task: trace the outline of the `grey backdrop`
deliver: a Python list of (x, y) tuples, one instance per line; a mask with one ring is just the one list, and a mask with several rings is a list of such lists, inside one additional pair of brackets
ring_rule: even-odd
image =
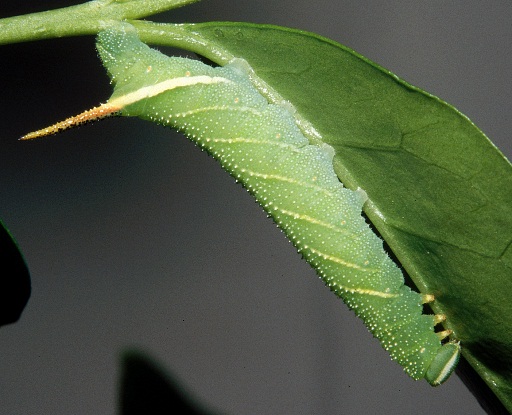
[[(334, 297), (247, 194), (214, 161), (177, 134), (138, 120), (112, 119), (40, 141), (25, 143), (16, 141), (23, 133), (50, 124), (107, 99), (111, 88), (95, 53), (93, 37), (1, 46), (0, 161), (0, 216), (19, 242), (32, 273), (33, 295), (19, 323), (0, 329), (0, 414), (115, 414), (119, 355), (125, 347), (140, 347), (162, 363), (196, 399), (227, 414), (362, 414), (401, 413), (482, 414), (482, 409), (456, 376), (440, 388), (410, 380), (339, 300)], [(512, 6), (509, 0), (449, 2), (412, 0), (377, 2), (318, 0), (207, 0), (157, 18), (162, 21), (235, 20), (278, 24), (313, 31), (345, 44), (404, 78), (453, 104), (472, 119), (510, 158), (512, 151), (510, 136)], [(12, 6), (0, 6), (0, 17), (42, 9), (40, 0)], [(45, 9), (79, 2), (46, 0)]]

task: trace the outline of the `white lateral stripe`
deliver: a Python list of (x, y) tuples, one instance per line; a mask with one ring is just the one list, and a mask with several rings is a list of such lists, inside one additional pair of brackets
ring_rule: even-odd
[(139, 101), (156, 96), (162, 93), (176, 88), (195, 85), (198, 84), (207, 84), (230, 83), (230, 80), (222, 77), (212, 77), (203, 75), (201, 76), (192, 76), (169, 79), (156, 84), (144, 87), (119, 97), (117, 97), (109, 101), (107, 104), (121, 108)]
[(356, 293), (368, 295), (375, 296), (383, 298), (393, 298), (398, 297), (398, 294), (388, 293), (383, 292), (374, 290), (358, 288), (350, 288), (342, 286), (340, 287), (344, 289), (347, 291), (352, 293)]
[(354, 263), (349, 262), (335, 256), (330, 255), (308, 246), (304, 246), (304, 249), (309, 251), (321, 257), (326, 260), (339, 264), (346, 267), (356, 269), (367, 272), (376, 272), (377, 269), (368, 268)]

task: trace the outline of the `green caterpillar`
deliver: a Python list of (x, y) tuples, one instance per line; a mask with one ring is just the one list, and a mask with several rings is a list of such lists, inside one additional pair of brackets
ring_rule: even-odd
[(114, 92), (107, 103), (56, 125), (25, 136), (26, 139), (53, 133), (75, 124), (113, 114), (135, 116), (178, 129), (218, 160), (226, 170), (244, 185), (293, 242), (301, 254), (315, 269), (328, 286), (362, 319), (373, 334), (413, 379), (425, 378), (431, 385), (439, 385), (449, 377), (458, 362), (461, 346), (455, 341), (442, 344), (441, 339), (449, 335), (449, 331), (434, 333), (434, 326), (444, 320), (444, 316), (424, 315), (422, 303), (434, 300), (432, 296), (423, 296), (404, 285), (403, 274), (385, 252), (381, 241), (371, 230), (360, 213), (366, 198), (365, 192), (346, 189), (338, 180), (332, 165), (333, 151), (331, 147), (311, 145), (298, 127), (290, 108), (285, 105), (270, 104), (252, 85), (244, 65), (237, 61), (224, 67), (213, 68), (195, 60), (166, 56), (140, 42), (134, 29), (126, 25), (99, 33), (97, 46), (101, 58), (114, 84)]

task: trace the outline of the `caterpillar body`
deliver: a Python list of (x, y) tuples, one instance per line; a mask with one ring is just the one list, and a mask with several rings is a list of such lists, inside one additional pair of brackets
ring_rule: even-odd
[(405, 285), (401, 271), (385, 252), (381, 241), (370, 228), (361, 214), (366, 197), (363, 191), (354, 191), (343, 187), (333, 169), (333, 151), (331, 147), (310, 144), (297, 125), (289, 106), (269, 103), (254, 87), (239, 61), (216, 69), (195, 60), (166, 56), (142, 43), (130, 26), (125, 25), (99, 33), (97, 50), (115, 86), (113, 94), (107, 103), (56, 125), (25, 136), (27, 138), (53, 133), (70, 125), (112, 114), (135, 116), (178, 129), (218, 160), (227, 171), (243, 184), (286, 234), (302, 255), (315, 269), (328, 286), (358, 315), (391, 356), (414, 379), (425, 378), (431, 385), (439, 385), (448, 378), (456, 366), (460, 352), (460, 343), (453, 341), (442, 344), (441, 339), (449, 335), (449, 331), (437, 333), (433, 329), (444, 317), (423, 314), (423, 302), (432, 301), (432, 296), (426, 298)]

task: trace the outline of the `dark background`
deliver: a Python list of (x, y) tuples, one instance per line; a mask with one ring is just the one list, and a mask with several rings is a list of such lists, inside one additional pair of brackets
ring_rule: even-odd
[[(17, 137), (105, 101), (110, 94), (109, 82), (96, 55), (92, 36), (1, 46), (0, 65), (2, 99), (0, 103), (0, 217), (16, 237), (32, 272), (33, 295), (19, 323), (0, 329), (0, 414), (115, 414), (119, 369), (119, 353), (133, 346), (156, 358), (198, 401), (227, 414), (366, 414), (398, 413), (482, 414), (481, 408), (456, 375), (438, 389), (409, 379), (343, 304), (323, 284), (251, 198), (215, 162), (182, 137), (160, 127), (137, 120), (111, 119), (39, 141), (18, 143)], [(510, 1), (425, 2), (418, 0), (376, 2), (344, 1), (207, 0), (154, 18), (164, 22), (230, 20), (278, 24), (313, 31), (345, 44), (412, 83), (453, 104), (476, 123), (511, 158), (510, 132), (512, 8)], [(63, 1), (26, 1), (14, 6), (0, 5), (0, 17), (80, 3)]]

